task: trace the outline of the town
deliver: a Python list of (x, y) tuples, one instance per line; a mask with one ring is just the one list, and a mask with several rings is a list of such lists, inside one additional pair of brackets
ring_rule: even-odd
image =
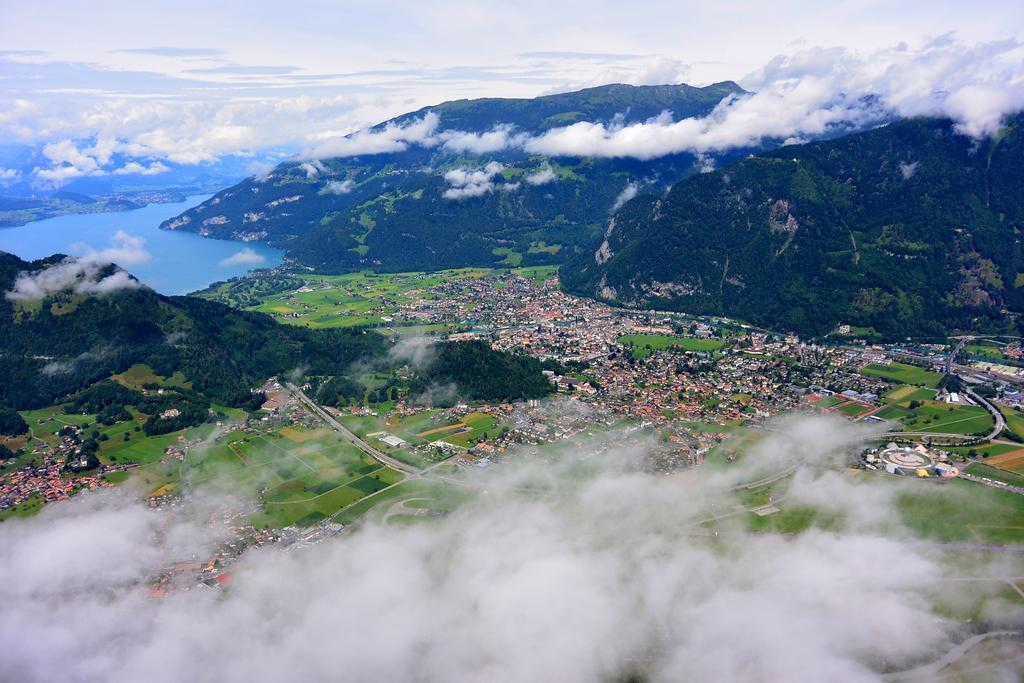
[[(279, 314), (285, 324), (304, 324), (302, 294), (353, 301), (362, 290), (375, 296), (329, 313), (336, 320), (357, 316), (379, 331), (427, 346), (432, 339), (481, 340), (498, 350), (530, 355), (542, 361), (555, 393), (547, 398), (514, 403), (440, 402), (394, 393), (372, 401), (374, 376), (366, 376), (368, 400), (321, 406), (311, 398), (318, 380), (271, 379), (252, 390), (266, 397), (256, 413), (212, 414), (209, 423), (148, 441), (143, 434), (104, 427), (90, 415), (67, 414), (58, 408), (24, 413), (32, 430), (22, 443), (28, 454), (4, 464), (0, 486), (0, 514), (25, 514), (85, 490), (110, 487), (130, 480), (148, 489), (148, 506), (175, 516), (192, 490), (230, 475), (232, 497), (209, 516), (228, 538), (208, 557), (188, 558), (155, 574), (150, 585), (151, 597), (197, 586), (216, 589), (226, 584), (230, 565), (246, 548), (268, 544), (300, 548), (342, 533), (375, 507), (390, 522), (414, 515), (444, 516), (450, 507), (411, 509), (393, 491), (406, 487), (448, 485), (506, 463), (599, 457), (632, 442), (643, 456), (634, 466), (663, 475), (738, 458), (781, 416), (799, 412), (824, 413), (871, 426), (882, 439), (848, 464), (871, 473), (943, 480), (958, 478), (1024, 495), (1024, 413), (1020, 413), (1023, 364), (1017, 340), (975, 339), (882, 345), (852, 339), (842, 326), (826, 339), (811, 341), (722, 318), (618, 308), (563, 293), (553, 271), (481, 271), (396, 276), (339, 285), (289, 274), (293, 289), (274, 293), (299, 311)], [(306, 471), (304, 488), (294, 490), (291, 467)], [(346, 460), (347, 479), (338, 477), (338, 456)], [(277, 469), (273, 476), (249, 476), (270, 465)]]

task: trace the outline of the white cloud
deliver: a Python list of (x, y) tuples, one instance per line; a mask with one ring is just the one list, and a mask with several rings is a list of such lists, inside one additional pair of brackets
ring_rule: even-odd
[(126, 175), (135, 174), (149, 176), (166, 172), (170, 169), (160, 161), (155, 161), (146, 166), (135, 161), (131, 161), (125, 163), (122, 167), (118, 168), (113, 171), (113, 175)]
[(0, 181), (14, 180), (20, 177), (20, 172), (15, 169), (0, 167)]
[(492, 130), (482, 133), (475, 133), (451, 130), (444, 131), (437, 136), (443, 143), (444, 148), (452, 152), (461, 153), (467, 152), (478, 155), (496, 152), (520, 145), (526, 140), (526, 135), (513, 135), (514, 126), (506, 124), (498, 124)]
[(81, 294), (107, 294), (122, 290), (141, 288), (142, 284), (125, 271), (117, 269), (110, 273), (109, 266), (114, 263), (120, 266), (141, 264), (149, 261), (150, 255), (144, 246), (144, 239), (118, 230), (110, 246), (100, 251), (87, 247), (75, 246), (85, 251), (82, 257), (68, 257), (59, 263), (35, 272), (23, 272), (18, 275), (12, 289), (4, 294), (6, 298), (12, 300), (37, 300), (56, 293), (70, 289)]
[(351, 179), (347, 179), (342, 181), (329, 181), (320, 192), (320, 194), (331, 194), (340, 195), (350, 193), (355, 187), (355, 182)]
[[(607, 459), (589, 458), (587, 477), (572, 469), (579, 453), (568, 449), (557, 462), (492, 474), (484, 483), (488, 491), (445, 518), (399, 527), (370, 521), (310, 548), (282, 552), (274, 546), (246, 552), (232, 568), (231, 590), (172, 592), (161, 600), (146, 600), (146, 579), (181, 558), (208, 557), (212, 532), (183, 518), (218, 519), (221, 515), (156, 511), (110, 492), (85, 494), (46, 507), (37, 517), (0, 524), (0, 596), (2, 602), (0, 679), (30, 682), (59, 680), (154, 681), (206, 680), (329, 680), (342, 669), (351, 680), (486, 681), (558, 680), (572, 683), (639, 676), (652, 681), (877, 681), (879, 666), (893, 669), (935, 659), (948, 648), (956, 626), (929, 603), (928, 595), (945, 575), (963, 576), (964, 567), (900, 535), (899, 509), (893, 496), (867, 496), (876, 513), (866, 520), (855, 514), (831, 531), (814, 530), (792, 535), (748, 532), (741, 515), (719, 521), (711, 539), (699, 520), (744, 506), (729, 489), (735, 475), (702, 469), (669, 478), (631, 472), (616, 466), (639, 455), (623, 446)], [(790, 424), (766, 441), (758, 452), (770, 462), (826, 463), (856, 440), (850, 425), (813, 421)], [(845, 475), (798, 484), (802, 501), (842, 513), (854, 507), (866, 488)], [(955, 591), (988, 604), (975, 584), (963, 583)], [(931, 496), (947, 496), (951, 487), (929, 487)], [(981, 566), (969, 572), (983, 577), (997, 570)], [(740, 462), (736, 476), (752, 475)], [(552, 485), (557, 495), (535, 494)], [(885, 533), (877, 525), (893, 519)]]
[(678, 60), (660, 56), (656, 56), (648, 60), (637, 73), (635, 77), (629, 80), (630, 84), (641, 85), (678, 84), (685, 82), (689, 77), (692, 71), (690, 66)]
[(410, 145), (419, 144), (426, 146), (435, 146), (438, 141), (435, 134), (439, 121), (437, 114), (430, 112), (419, 119), (412, 120), (403, 125), (389, 124), (380, 129), (364, 129), (350, 135), (327, 140), (305, 152), (302, 157), (310, 160), (398, 152), (406, 150)]
[(866, 125), (883, 120), (891, 110), (902, 116), (928, 115), (953, 117), (961, 132), (976, 137), (994, 132), (1005, 115), (1024, 108), (1024, 48), (1016, 39), (969, 46), (950, 40), (930, 43), (916, 49), (903, 46), (861, 55), (842, 49), (814, 49), (775, 59), (743, 80), (743, 84), (757, 92), (725, 99), (707, 117), (673, 121), (668, 115), (626, 126), (596, 122), (581, 122), (549, 131), (524, 143), (527, 152), (557, 156), (629, 157), (646, 160), (683, 152), (704, 154), (757, 145), (766, 139), (799, 140), (822, 134), (841, 124)]
[(254, 266), (263, 264), (267, 261), (265, 257), (249, 247), (245, 247), (234, 254), (220, 261), (219, 266), (226, 267), (244, 265), (249, 265)]
[(911, 163), (902, 162), (899, 164), (899, 168), (901, 175), (904, 179), (909, 179), (914, 176), (920, 163), (919, 160)]
[(550, 165), (545, 164), (542, 168), (526, 177), (525, 180), (529, 185), (537, 186), (556, 181), (558, 177), (557, 175)]
[(444, 179), (452, 186), (442, 194), (444, 198), (456, 200), (481, 196), (490, 192), (494, 189), (493, 178), (503, 170), (503, 165), (497, 162), (490, 162), (483, 169), (475, 170), (469, 170), (462, 168), (453, 169), (445, 173)]
[(145, 247), (145, 239), (139, 236), (132, 235), (122, 230), (118, 230), (111, 240), (110, 246), (98, 251), (88, 246), (75, 245), (75, 250), (83, 252), (82, 260), (90, 261), (102, 264), (115, 263), (122, 266), (135, 265), (146, 263), (150, 260), (151, 255)]
[[(526, 59), (544, 77), (531, 85), (502, 77), (514, 67), (430, 72), (452, 90), (402, 95), (416, 69), (365, 75), (366, 79), (395, 78), (402, 84), (384, 95), (371, 91), (304, 92), (300, 86), (242, 94), (220, 88), (141, 98), (131, 89), (109, 93), (103, 88), (65, 93), (28, 91), (32, 98), (13, 96), (13, 105), (0, 110), (0, 134), (12, 139), (47, 142), (51, 165), (37, 169), (38, 177), (56, 183), (79, 177), (106, 173), (111, 154), (189, 164), (210, 162), (225, 154), (243, 154), (281, 145), (305, 148), (302, 160), (404, 151), (412, 145), (442, 146), (454, 152), (484, 154), (517, 148), (549, 155), (586, 155), (648, 159), (680, 152), (705, 154), (757, 144), (767, 138), (798, 141), (821, 134), (844, 122), (870, 124), (893, 112), (907, 117), (922, 114), (954, 117), (963, 133), (975, 136), (992, 133), (1004, 115), (1024, 108), (1024, 51), (1018, 39), (967, 42), (945, 36), (928, 42), (859, 49), (813, 48), (774, 57), (739, 81), (754, 93), (724, 102), (709, 117), (678, 120), (662, 119), (624, 127), (586, 120), (529, 139), (506, 122), (492, 121), (487, 132), (441, 130), (435, 113), (403, 124), (370, 129), (364, 125), (453, 95), (480, 94), (536, 95), (537, 82), (547, 85), (578, 73), (577, 85), (617, 82), (648, 84), (691, 80), (707, 66), (657, 54), (608, 55), (574, 60), (537, 56)], [(111, 74), (80, 64), (74, 69), (58, 70), (55, 77), (68, 78), (67, 71), (101, 78)], [(84, 148), (77, 148), (69, 139), (96, 139)]]
[(314, 160), (301, 163), (299, 169), (305, 172), (307, 178), (310, 179), (314, 178), (326, 169), (320, 160)]
[(625, 204), (637, 195), (639, 187), (636, 182), (629, 182), (626, 186), (617, 196), (609, 212), (610, 213), (616, 213)]

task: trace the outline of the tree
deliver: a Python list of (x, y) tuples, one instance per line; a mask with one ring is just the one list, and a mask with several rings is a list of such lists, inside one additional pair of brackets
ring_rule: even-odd
[(0, 434), (11, 436), (16, 436), (29, 432), (28, 424), (24, 420), (16, 411), (4, 408), (0, 410)]

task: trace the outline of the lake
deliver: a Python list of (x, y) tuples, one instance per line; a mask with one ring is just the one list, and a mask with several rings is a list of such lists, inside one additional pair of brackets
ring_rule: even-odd
[(158, 230), (160, 223), (202, 202), (212, 195), (191, 196), (182, 202), (150, 205), (140, 209), (122, 212), (69, 215), (34, 222), (14, 228), (0, 228), (0, 250), (12, 253), (26, 260), (33, 260), (57, 253), (79, 256), (104, 252), (147, 285), (164, 294), (182, 294), (202, 289), (214, 282), (245, 274), (256, 268), (274, 267), (282, 262), (284, 252), (259, 243), (208, 239), (189, 232)]

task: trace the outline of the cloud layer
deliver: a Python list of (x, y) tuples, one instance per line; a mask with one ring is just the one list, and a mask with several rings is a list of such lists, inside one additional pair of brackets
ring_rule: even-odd
[[(36, 54), (7, 53), (0, 60), (16, 95), (0, 106), (0, 139), (45, 143), (46, 164), (35, 169), (40, 179), (58, 183), (81, 176), (118, 173), (158, 174), (170, 163), (208, 163), (224, 156), (284, 147), (303, 148), (307, 160), (404, 151), (411, 146), (442, 147), (455, 153), (487, 154), (512, 149), (553, 156), (585, 155), (647, 159), (681, 152), (710, 153), (759, 144), (763, 139), (803, 140), (845, 125), (870, 125), (891, 116), (939, 115), (954, 118), (963, 133), (975, 136), (993, 133), (1004, 115), (1024, 108), (1024, 48), (1017, 38), (969, 43), (948, 35), (911, 45), (904, 43), (882, 49), (810, 48), (775, 57), (739, 81), (754, 94), (729, 99), (704, 118), (661, 117), (627, 126), (601, 121), (583, 121), (530, 138), (503, 121), (494, 121), (483, 131), (446, 130), (434, 113), (403, 124), (366, 129), (366, 124), (424, 105), (424, 100), (375, 96), (336, 85), (333, 91), (307, 79), (308, 93), (300, 77), (280, 70), (262, 75), (282, 81), (275, 90), (249, 91), (244, 81), (258, 76), (238, 72), (223, 77), (242, 80), (231, 90), (196, 89), (197, 83), (96, 69), (95, 65), (49, 63)], [(522, 58), (546, 73), (583, 68), (589, 75), (564, 82), (557, 91), (617, 81), (640, 84), (671, 83), (690, 77), (693, 66), (665, 56), (533, 53)], [(511, 69), (467, 69), (445, 71), (445, 78), (502, 80)], [(93, 88), (58, 95), (62, 82), (91, 76), (97, 80)], [(215, 55), (187, 57), (158, 47), (137, 52), (158, 59), (218, 59)], [(416, 72), (397, 69), (358, 74), (358, 78), (413, 77)], [(128, 96), (169, 87), (174, 96)], [(116, 168), (110, 163), (112, 153), (132, 160)], [(326, 74), (316, 78), (347, 79), (357, 74)], [(50, 85), (46, 91), (35, 90), (39, 81)], [(600, 61), (612, 68), (592, 71)]]
[[(273, 549), (250, 551), (234, 569), (229, 591), (173, 593), (161, 601), (146, 601), (143, 579), (169, 562), (200, 555), (209, 534), (116, 496), (87, 495), (45, 509), (39, 517), (0, 525), (1, 638), (0, 678), (25, 681), (326, 680), (343, 673), (352, 680), (497, 681), (555, 680), (590, 682), (640, 674), (652, 681), (699, 680), (876, 681), (873, 665), (933, 658), (949, 644), (953, 626), (933, 612), (923, 594), (945, 571), (937, 557), (899, 539), (894, 487), (859, 484), (845, 476), (810, 478), (796, 488), (842, 512), (870, 502), (877, 516), (850, 516), (840, 531), (808, 531), (796, 536), (748, 533), (728, 515), (737, 502), (728, 488), (752, 471), (690, 472), (671, 477), (651, 477), (623, 467), (639, 454), (623, 448), (586, 461), (591, 475), (580, 476), (580, 450), (542, 468), (522, 467), (480, 483), (487, 491), (444, 520), (407, 527), (371, 524), (306, 550), (286, 553)], [(826, 463), (859, 438), (847, 424), (814, 421), (789, 424), (751, 455), (751, 461), (777, 467), (793, 460)], [(715, 536), (700, 521), (709, 515), (720, 517)]]

